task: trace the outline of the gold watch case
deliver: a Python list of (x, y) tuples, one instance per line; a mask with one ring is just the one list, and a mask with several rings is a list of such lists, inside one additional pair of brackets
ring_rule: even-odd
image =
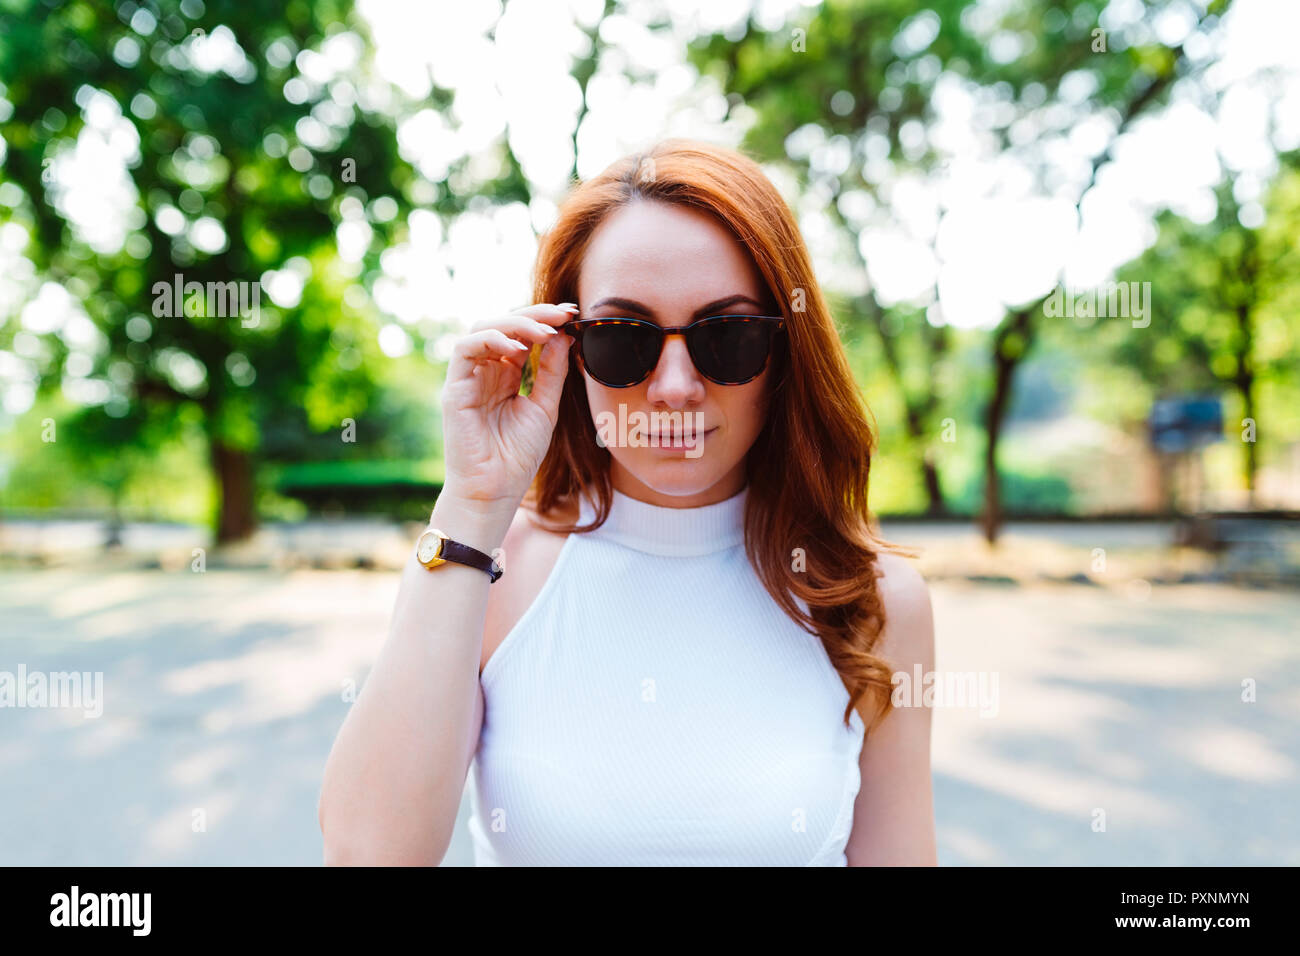
[(448, 536), (439, 530), (431, 528), (421, 534), (416, 544), (416, 558), (425, 567), (431, 570), (447, 562), (441, 556), (444, 542), (448, 540)]

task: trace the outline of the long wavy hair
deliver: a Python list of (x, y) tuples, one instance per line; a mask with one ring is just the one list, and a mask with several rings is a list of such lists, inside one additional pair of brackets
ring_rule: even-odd
[[(559, 208), (556, 222), (542, 238), (533, 274), (534, 302), (576, 302), (580, 268), (593, 232), (616, 209), (637, 200), (684, 204), (712, 214), (745, 244), (786, 321), (787, 333), (776, 337), (769, 416), (746, 458), (748, 492), (744, 528), (746, 555), (766, 590), (789, 617), (820, 640), (849, 694), (845, 725), (856, 707), (869, 731), (891, 711), (891, 667), (874, 653), (884, 625), (884, 611), (877, 583), (877, 553), (895, 549), (879, 538), (868, 508), (868, 477), (875, 440), (870, 413), (858, 390), (793, 216), (776, 188), (752, 159), (730, 148), (692, 140), (667, 139), (643, 153), (623, 157), (599, 175), (576, 185)], [(575, 353), (571, 349), (553, 439), (523, 503), (560, 533), (585, 533), (601, 526), (612, 506), (611, 454), (599, 443)], [(559, 512), (572, 512), (583, 489), (597, 506), (594, 521), (586, 526), (556, 521)]]

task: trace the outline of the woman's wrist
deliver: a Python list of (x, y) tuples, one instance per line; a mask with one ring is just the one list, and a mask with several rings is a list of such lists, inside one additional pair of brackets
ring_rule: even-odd
[(505, 499), (478, 499), (465, 497), (445, 488), (436, 501), (431, 518), (431, 524), (454, 540), (487, 553), (500, 547), (518, 509), (518, 503)]

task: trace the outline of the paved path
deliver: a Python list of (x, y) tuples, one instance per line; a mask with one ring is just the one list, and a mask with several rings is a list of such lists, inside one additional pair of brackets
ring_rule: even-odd
[[(934, 770), (941, 864), (1300, 864), (1300, 642), (1300, 594), (1195, 586), (1101, 588), (1065, 585), (1025, 588), (945, 582), (933, 586), (940, 670), (997, 673), (998, 714), (983, 718), (975, 708), (935, 710)], [(322, 857), (315, 807), (323, 763), (346, 710), (344, 682), (361, 681), (383, 640), (398, 578), (393, 574), (358, 571), (194, 572), (45, 570), (0, 573), (0, 672), (103, 671), (103, 716), (87, 718), (80, 710), (0, 708), (0, 864), (316, 864)], [(462, 817), (445, 865), (472, 863)], [(1255, 681), (1257, 703), (1241, 702), (1243, 680)], [(1093, 831), (1101, 810), (1106, 831)]]

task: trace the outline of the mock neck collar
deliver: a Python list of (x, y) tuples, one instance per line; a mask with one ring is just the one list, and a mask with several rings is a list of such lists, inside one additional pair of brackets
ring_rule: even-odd
[[(591, 534), (635, 550), (663, 556), (694, 556), (715, 553), (743, 544), (745, 507), (748, 495), (748, 485), (735, 495), (715, 504), (690, 508), (670, 508), (649, 504), (614, 490), (610, 513), (605, 522)], [(581, 524), (589, 523), (595, 516), (595, 507), (585, 493), (581, 498)]]

